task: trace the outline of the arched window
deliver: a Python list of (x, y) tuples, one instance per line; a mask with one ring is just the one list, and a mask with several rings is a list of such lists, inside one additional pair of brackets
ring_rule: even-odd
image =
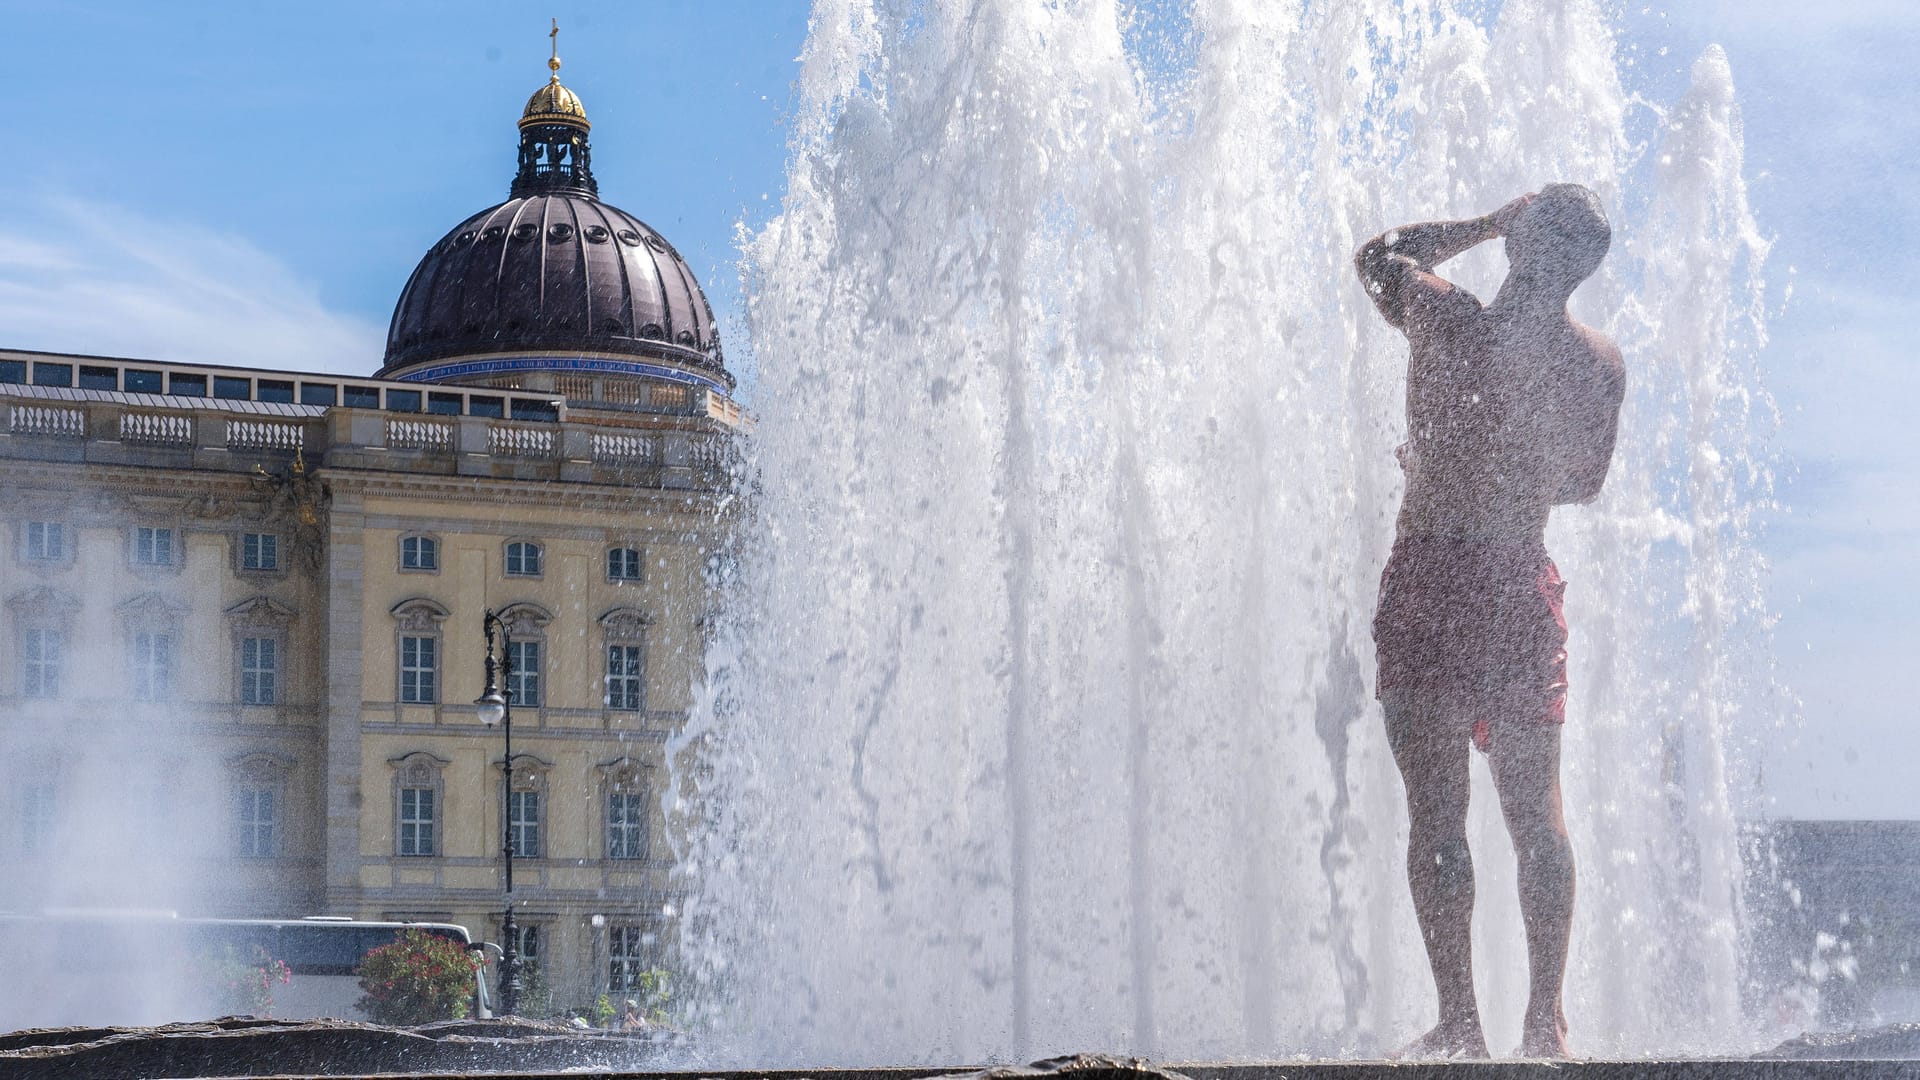
[(641, 552), (635, 547), (614, 547), (607, 550), (607, 578), (609, 582), (624, 583), (639, 582), (642, 578)]
[(647, 780), (647, 766), (634, 758), (623, 756), (600, 765), (604, 827), (603, 857), (608, 860), (627, 861), (646, 860), (650, 847), (650, 786)]
[(427, 535), (410, 535), (400, 538), (399, 559), (399, 570), (404, 573), (437, 573), (439, 566), (439, 541), (434, 537)]
[(232, 761), (232, 849), (238, 857), (250, 859), (274, 858), (281, 853), (284, 835), (286, 806), (285, 785), (290, 763), (276, 754), (260, 752), (247, 755)]
[(646, 702), (646, 671), (645, 632), (650, 619), (642, 612), (628, 608), (616, 608), (599, 619), (603, 629), (605, 665), (604, 672), (604, 706), (611, 711), (644, 712)]
[(127, 630), (128, 656), (127, 683), (130, 697), (142, 701), (163, 701), (173, 698), (178, 668), (178, 647), (181, 621), (188, 608), (153, 592), (135, 597), (119, 606), (119, 610)]
[(286, 701), (287, 662), (291, 655), (287, 637), (297, 614), (290, 608), (268, 597), (257, 596), (226, 609), (234, 648), (234, 696), (240, 704), (250, 706), (271, 706)]
[(393, 793), (394, 797), (395, 854), (402, 857), (433, 857), (441, 854), (439, 825), (445, 816), (444, 797), (444, 769), (451, 762), (424, 751), (417, 751), (388, 761), (394, 769)]
[(441, 604), (424, 597), (414, 597), (402, 601), (390, 610), (396, 621), (396, 701), (403, 705), (431, 705), (439, 702), (442, 633), (441, 625), (450, 613)]
[(68, 594), (42, 585), (15, 595), (6, 602), (13, 613), (17, 650), (19, 695), (31, 698), (59, 698), (67, 681), (67, 660), (74, 617), (80, 609), (80, 601)]
[(499, 613), (508, 637), (507, 659), (509, 663), (506, 687), (516, 708), (541, 708), (545, 702), (545, 688), (546, 628), (552, 620), (552, 614), (540, 606), (529, 603), (519, 603), (507, 607)]
[[(512, 788), (502, 787), (503, 809), (506, 819), (506, 834), (513, 843), (515, 858), (546, 858), (545, 827), (547, 803), (547, 778), (553, 764), (530, 754), (520, 753), (514, 755)], [(496, 767), (503, 767), (504, 761), (495, 761)]]
[(514, 540), (506, 543), (504, 572), (507, 576), (520, 577), (539, 577), (542, 573), (542, 561), (543, 553), (540, 543), (524, 540)]

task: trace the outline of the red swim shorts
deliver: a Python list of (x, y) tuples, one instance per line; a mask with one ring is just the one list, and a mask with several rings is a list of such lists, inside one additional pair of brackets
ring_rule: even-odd
[(1531, 718), (1543, 723), (1563, 723), (1567, 685), (1567, 630), (1562, 608), (1565, 585), (1543, 544), (1416, 535), (1397, 538), (1385, 571), (1373, 627), (1378, 663), (1377, 694), (1403, 690), (1434, 698), (1472, 721), (1474, 741), (1483, 751), (1489, 748), (1492, 721)]

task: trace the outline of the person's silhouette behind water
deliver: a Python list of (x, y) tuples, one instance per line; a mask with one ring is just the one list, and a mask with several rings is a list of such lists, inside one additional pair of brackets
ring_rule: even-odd
[[(1470, 744), (1487, 753), (1506, 825), (1515, 845), (1531, 975), (1521, 1054), (1566, 1057), (1566, 1021), (1561, 1001), (1574, 897), (1574, 866), (1561, 808), (1559, 752), (1567, 689), (1563, 584), (1544, 547), (1544, 531), (1552, 505), (1594, 499), (1607, 475), (1625, 383), (1620, 351), (1604, 336), (1572, 320), (1565, 307), (1573, 290), (1597, 269), (1610, 244), (1610, 227), (1592, 191), (1559, 183), (1477, 219), (1400, 226), (1366, 243), (1355, 258), (1361, 278), (1378, 311), (1408, 338), (1407, 438), (1397, 451), (1407, 482), (1374, 621), (1380, 699), (1393, 752), (1406, 788), (1410, 823), (1407, 874), (1438, 997), (1439, 1024), (1402, 1052), (1408, 1056), (1487, 1056), (1474, 990), (1470, 935), (1475, 880), (1466, 835)], [(1431, 271), (1439, 263), (1494, 237), (1504, 237), (1510, 271), (1490, 306)]]

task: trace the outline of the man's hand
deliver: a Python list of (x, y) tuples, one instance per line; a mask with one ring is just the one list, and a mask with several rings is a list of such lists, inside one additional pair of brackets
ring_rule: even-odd
[(1491, 214), (1490, 218), (1496, 235), (1503, 236), (1508, 235), (1511, 226), (1537, 197), (1537, 193), (1527, 193), (1516, 198)]

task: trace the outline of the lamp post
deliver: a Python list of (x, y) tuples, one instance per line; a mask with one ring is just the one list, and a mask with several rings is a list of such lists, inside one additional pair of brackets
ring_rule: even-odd
[[(499, 723), (505, 736), (504, 778), (506, 794), (502, 804), (505, 907), (501, 925), (504, 938), (500, 963), (502, 1011), (508, 1016), (515, 1015), (522, 987), (513, 900), (513, 862), (515, 851), (511, 808), (513, 755), (511, 739), (512, 660), (510, 639), (506, 626), (492, 609), (486, 609), (483, 620), (483, 631), (486, 641), (484, 694), (474, 702), (479, 720), (489, 728)], [(501, 644), (498, 659), (495, 650), (496, 636)]]

